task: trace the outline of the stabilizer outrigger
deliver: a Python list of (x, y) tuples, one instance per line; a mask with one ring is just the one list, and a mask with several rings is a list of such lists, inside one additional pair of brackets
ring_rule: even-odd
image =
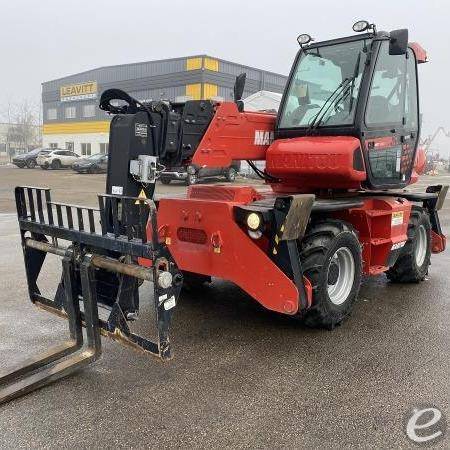
[[(177, 302), (182, 283), (182, 275), (164, 244), (159, 242), (156, 225), (156, 208), (152, 200), (133, 197), (99, 194), (99, 209), (52, 202), (49, 189), (24, 186), (16, 188), (15, 195), (30, 299), (35, 305), (55, 314), (67, 318), (69, 325), (69, 340), (29, 359), (19, 366), (0, 376), (0, 404), (16, 398), (66, 376), (98, 359), (101, 354), (101, 335), (110, 337), (119, 342), (166, 360), (171, 357), (169, 329), (173, 308)], [(138, 280), (146, 280), (153, 283), (154, 298), (153, 302), (157, 327), (157, 338), (155, 342), (131, 332), (127, 322), (137, 319), (139, 309)], [(62, 276), (54, 300), (44, 297), (38, 287), (38, 276), (48, 253), (60, 256), (62, 260)], [(110, 312), (107, 321), (99, 318), (98, 306), (108, 308)], [(149, 260), (149, 268), (136, 264), (139, 257)], [(147, 242), (147, 222), (152, 228), (151, 241)], [(71, 245), (64, 247), (59, 240), (69, 241)], [(86, 329), (86, 341), (83, 336), (83, 325)]]

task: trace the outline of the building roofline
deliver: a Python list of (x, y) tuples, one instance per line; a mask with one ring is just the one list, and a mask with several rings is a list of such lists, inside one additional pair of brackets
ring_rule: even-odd
[(60, 81), (70, 77), (74, 77), (88, 73), (94, 71), (104, 69), (109, 69), (123, 67), (133, 65), (135, 66), (150, 63), (152, 62), (157, 63), (167, 62), (179, 60), (202, 57), (203, 58), (207, 57), (213, 59), (226, 63), (233, 64), (241, 67), (264, 72), (269, 74), (278, 76), (287, 77), (288, 76), (279, 73), (266, 70), (238, 63), (231, 61), (208, 55), (204, 54), (198, 54), (194, 55), (189, 55), (181, 57), (177, 57), (165, 59), (150, 60), (146, 61), (126, 63), (122, 64), (110, 65), (97, 67), (83, 71), (57, 78), (45, 81), (40, 84), (42, 85), (56, 81)]

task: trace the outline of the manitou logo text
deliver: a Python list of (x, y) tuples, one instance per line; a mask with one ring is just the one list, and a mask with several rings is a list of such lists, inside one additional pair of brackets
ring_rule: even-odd
[(274, 140), (274, 131), (255, 130), (254, 143), (254, 145), (270, 145)]

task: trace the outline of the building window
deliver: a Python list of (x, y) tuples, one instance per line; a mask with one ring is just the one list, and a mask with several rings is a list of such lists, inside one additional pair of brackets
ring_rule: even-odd
[(100, 143), (100, 153), (103, 154), (107, 154), (109, 150), (109, 144), (107, 143)]
[(49, 143), (49, 148), (53, 149), (57, 149), (58, 148), (58, 144), (56, 143)]
[(90, 156), (91, 154), (91, 143), (82, 143), (81, 146), (81, 152), (83, 156)]
[(47, 119), (50, 120), (56, 120), (57, 118), (57, 109), (55, 108), (51, 108), (47, 109)]
[(83, 105), (83, 117), (87, 118), (88, 117), (94, 117), (95, 115), (95, 109), (96, 105), (94, 104), (85, 104), (87, 105)]
[(75, 106), (65, 107), (65, 118), (68, 119), (72, 119), (76, 117), (76, 108)]
[(65, 148), (70, 151), (73, 151), (74, 149), (74, 142), (66, 142), (65, 144)]

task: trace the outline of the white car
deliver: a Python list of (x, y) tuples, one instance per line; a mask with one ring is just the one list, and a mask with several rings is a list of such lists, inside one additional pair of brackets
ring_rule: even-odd
[(79, 155), (71, 151), (58, 149), (52, 150), (44, 150), (40, 152), (36, 159), (37, 164), (43, 169), (47, 169), (50, 168), (55, 169), (59, 169), (63, 167), (71, 167), (74, 162), (79, 158)]

